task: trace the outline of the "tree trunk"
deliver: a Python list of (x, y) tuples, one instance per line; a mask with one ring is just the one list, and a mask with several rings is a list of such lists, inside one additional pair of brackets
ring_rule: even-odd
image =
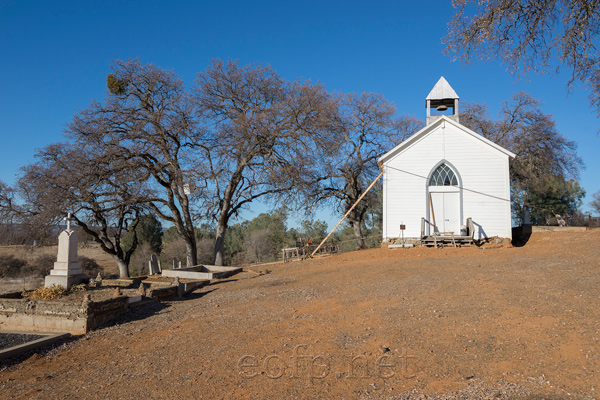
[(228, 225), (228, 221), (230, 217), (230, 213), (232, 197), (240, 181), (241, 181), (242, 173), (245, 164), (238, 166), (229, 183), (223, 197), (217, 226), (214, 254), (214, 265), (219, 266), (223, 266), (223, 251), (225, 235)]
[(193, 266), (197, 265), (197, 245), (193, 225), (190, 231), (187, 226), (184, 225), (180, 218), (176, 217), (174, 223), (177, 231), (180, 236), (184, 241), (186, 246), (186, 260), (187, 266)]
[(350, 224), (353, 229), (355, 235), (356, 243), (355, 249), (357, 250), (364, 249), (365, 247), (364, 239), (362, 234), (361, 221), (357, 219), (349, 219)]
[(118, 267), (119, 271), (119, 277), (122, 278), (127, 278), (129, 277), (129, 273), (128, 264), (117, 256), (118, 255), (112, 255), (112, 256), (116, 263)]
[(216, 237), (214, 253), (214, 265), (219, 266), (223, 266), (223, 251), (225, 234), (227, 229), (227, 223), (223, 221), (221, 217), (218, 223), (216, 233)]
[(185, 238), (186, 244), (186, 250), (187, 266), (194, 266), (198, 264), (197, 257), (197, 245), (193, 223), (189, 207), (187, 196), (184, 195), (183, 197), (179, 199), (184, 217), (185, 224), (184, 229), (186, 234)]
[(197, 245), (195, 239), (195, 237), (191, 239), (186, 235), (184, 239), (186, 243), (186, 262), (188, 267), (197, 265)]

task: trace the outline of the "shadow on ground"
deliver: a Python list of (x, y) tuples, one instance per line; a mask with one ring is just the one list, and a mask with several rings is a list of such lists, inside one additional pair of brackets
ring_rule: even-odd
[(532, 228), (531, 224), (526, 226), (521, 226), (512, 228), (512, 238), (513, 236), (512, 245), (515, 247), (521, 247), (525, 246), (528, 242), (531, 236), (532, 232)]
[[(146, 319), (160, 312), (167, 310), (172, 306), (168, 303), (194, 300), (198, 299), (218, 289), (211, 289), (211, 290), (200, 292), (193, 292), (181, 298), (170, 299), (164, 302), (152, 302), (142, 306), (129, 308), (126, 312), (112, 320), (96, 330), (90, 332), (92, 335), (96, 332), (106, 329), (112, 328), (135, 321)], [(12, 357), (0, 360), (0, 371), (18, 364), (32, 357), (40, 358), (50, 356), (57, 349), (68, 346), (70, 344), (87, 337), (87, 335), (80, 335), (78, 336), (71, 336), (54, 343), (47, 346), (21, 353)]]
[[(18, 354), (12, 357), (0, 360), (0, 372), (6, 369), (22, 362), (32, 357), (36, 357), (38, 358), (45, 357), (54, 350), (79, 340), (83, 336), (70, 336), (70, 337), (62, 339), (47, 346), (41, 347)], [(34, 334), (36, 332), (31, 332)]]
[(187, 301), (199, 299), (212, 292), (217, 290), (217, 288), (213, 288), (215, 289), (211, 289), (203, 291), (196, 291), (188, 294), (183, 297), (179, 298), (176, 298), (168, 299), (169, 302), (185, 302)]

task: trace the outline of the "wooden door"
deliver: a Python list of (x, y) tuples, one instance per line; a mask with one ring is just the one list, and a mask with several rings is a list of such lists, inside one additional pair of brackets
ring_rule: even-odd
[(439, 233), (446, 233), (453, 232), (455, 236), (460, 234), (460, 192), (430, 192), (431, 197), (433, 216), (429, 216), (431, 222), (435, 221), (435, 231)]

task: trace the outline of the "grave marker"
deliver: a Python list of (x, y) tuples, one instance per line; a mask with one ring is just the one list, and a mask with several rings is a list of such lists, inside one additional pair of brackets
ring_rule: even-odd
[(67, 227), (59, 236), (59, 240), (57, 260), (54, 264), (54, 268), (50, 272), (45, 278), (45, 287), (49, 287), (54, 284), (62, 286), (68, 289), (74, 284), (79, 284), (86, 278), (81, 267), (81, 264), (78, 259), (77, 248), (78, 241), (76, 231), (71, 228), (71, 224), (72, 218), (70, 212), (65, 219), (67, 223)]
[(158, 260), (156, 256), (157, 255), (152, 254), (149, 263), (149, 275), (153, 275), (157, 274), (161, 272), (161, 268), (160, 268)]

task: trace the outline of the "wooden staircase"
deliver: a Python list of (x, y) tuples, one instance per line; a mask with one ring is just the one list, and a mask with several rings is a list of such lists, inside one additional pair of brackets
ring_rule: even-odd
[(432, 235), (425, 235), (425, 218), (422, 218), (421, 229), (421, 246), (428, 247), (455, 247), (470, 246), (474, 245), (474, 238), (473, 240), (474, 228), (471, 217), (467, 219), (467, 235), (455, 235), (454, 232), (437, 232)]

